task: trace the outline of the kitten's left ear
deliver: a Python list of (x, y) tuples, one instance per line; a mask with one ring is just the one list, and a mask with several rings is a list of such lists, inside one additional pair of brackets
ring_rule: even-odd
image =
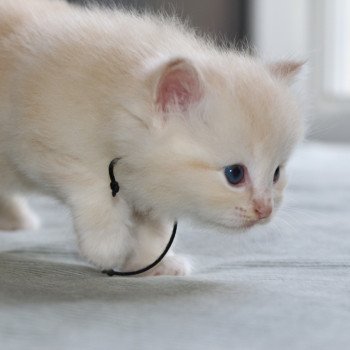
[(164, 113), (168, 113), (174, 110), (185, 112), (194, 104), (200, 101), (203, 95), (203, 87), (202, 80), (198, 71), (192, 62), (186, 59), (180, 58), (171, 60), (159, 67), (156, 73), (155, 90), (155, 102), (158, 109)]
[(291, 61), (285, 60), (287, 61), (280, 61), (268, 64), (268, 68), (273, 75), (277, 77), (285, 80), (289, 82), (291, 82), (298, 74), (301, 70), (303, 66), (305, 63), (305, 61)]

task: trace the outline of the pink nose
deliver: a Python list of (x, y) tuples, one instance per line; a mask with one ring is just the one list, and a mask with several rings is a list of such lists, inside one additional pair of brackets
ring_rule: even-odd
[(272, 211), (272, 207), (271, 200), (267, 201), (259, 200), (254, 200), (254, 210), (259, 220), (262, 219), (267, 218), (271, 215)]

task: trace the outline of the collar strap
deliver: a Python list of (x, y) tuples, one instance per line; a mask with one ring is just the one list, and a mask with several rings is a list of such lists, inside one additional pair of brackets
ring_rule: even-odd
[(121, 158), (116, 158), (112, 160), (109, 165), (109, 174), (111, 182), (110, 183), (110, 187), (112, 191), (112, 195), (114, 198), (119, 191), (119, 185), (115, 178), (114, 173), (114, 167)]
[[(175, 221), (173, 227), (172, 233), (169, 241), (167, 245), (161, 255), (152, 263), (143, 268), (133, 271), (115, 271), (114, 269), (108, 270), (101, 271), (109, 276), (132, 276), (136, 275), (141, 274), (151, 269), (161, 262), (171, 247), (175, 238), (176, 233), (177, 229), (177, 221)], [(114, 198), (119, 191), (119, 185), (115, 178), (114, 173), (114, 167), (121, 158), (115, 158), (110, 162), (109, 167), (109, 174), (111, 182), (110, 187), (112, 191), (112, 195)]]

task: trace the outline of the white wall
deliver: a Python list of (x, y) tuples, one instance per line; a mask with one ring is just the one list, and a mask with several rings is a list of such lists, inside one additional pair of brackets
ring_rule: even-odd
[(308, 15), (308, 6), (306, 0), (253, 0), (252, 13), (253, 20), (252, 23), (252, 36), (258, 50), (269, 59), (279, 59), (282, 57), (289, 56), (301, 58), (305, 59), (307, 55), (308, 39), (307, 33)]
[(325, 64), (326, 6), (332, 6), (335, 0), (252, 0), (252, 28), (251, 28), (253, 43), (261, 55), (268, 60), (274, 60), (284, 58), (307, 59), (307, 63), (303, 78), (298, 86), (303, 92), (307, 113), (312, 123), (310, 137), (319, 139), (335, 141), (350, 142), (350, 101), (340, 101), (329, 97), (325, 92), (322, 85), (323, 69), (333, 69)]

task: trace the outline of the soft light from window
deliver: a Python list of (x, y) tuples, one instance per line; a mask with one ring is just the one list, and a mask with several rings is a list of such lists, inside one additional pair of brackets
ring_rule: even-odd
[(325, 49), (324, 72), (324, 89), (326, 93), (337, 98), (350, 98), (350, 0), (326, 0), (326, 5), (325, 18), (326, 22), (325, 31)]

